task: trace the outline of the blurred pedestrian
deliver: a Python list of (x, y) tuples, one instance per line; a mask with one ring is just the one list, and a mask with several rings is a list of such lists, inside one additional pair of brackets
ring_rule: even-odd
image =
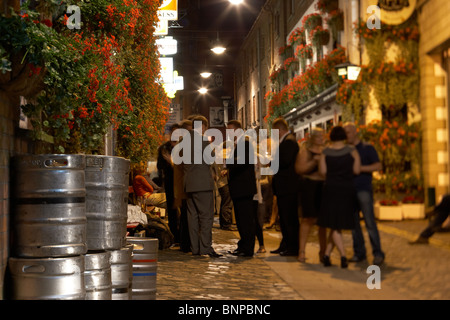
[(278, 130), (279, 134), (279, 146), (274, 156), (274, 160), (279, 162), (278, 172), (275, 173), (272, 180), (273, 192), (277, 199), (278, 212), (282, 237), (279, 247), (270, 253), (277, 253), (283, 256), (297, 256), (299, 249), (299, 228), (298, 205), (298, 176), (295, 171), (295, 161), (299, 151), (299, 147), (294, 135), (289, 131), (287, 121), (283, 118), (276, 118), (272, 124), (272, 130)]
[[(171, 231), (174, 236), (174, 245), (179, 245), (180, 240), (179, 227), (179, 223), (178, 210), (175, 206), (174, 201), (174, 166), (171, 155), (172, 150), (177, 142), (170, 139), (167, 141), (158, 148), (157, 167), (158, 171), (161, 173), (163, 184), (164, 191), (166, 195), (166, 207), (168, 219), (168, 224)], [(170, 127), (170, 136), (175, 130), (181, 127), (176, 123)]]
[(252, 200), (257, 201), (257, 213), (255, 217), (255, 231), (259, 246), (257, 253), (266, 253), (264, 242), (264, 237), (263, 230), (265, 214), (265, 206), (263, 197), (262, 186), (263, 177), (261, 173), (263, 159), (265, 164), (267, 159), (264, 155), (259, 154), (260, 149), (258, 145), (257, 149), (255, 169), (255, 174), (257, 191)]
[[(178, 164), (174, 164), (174, 205), (179, 209), (180, 213), (180, 223), (179, 227), (180, 231), (180, 250), (186, 253), (191, 251), (191, 248), (189, 232), (187, 214), (187, 194), (184, 190), (183, 183), (184, 185), (184, 180), (183, 163)], [(185, 129), (184, 133), (188, 134), (189, 130), (192, 130), (192, 121), (186, 119), (180, 122), (180, 129)], [(180, 141), (184, 138), (180, 137)]]
[(227, 157), (227, 149), (224, 142), (223, 149), (223, 155), (216, 155), (216, 157), (223, 156), (218, 161), (214, 162), (213, 166), (215, 173), (215, 177), (216, 183), (220, 196), (219, 225), (221, 229), (226, 230), (232, 230), (232, 219), (233, 205), (232, 200), (230, 194), (228, 182), (228, 176), (226, 168), (224, 162)]
[(253, 199), (257, 191), (255, 171), (255, 149), (249, 137), (245, 136), (240, 122), (236, 120), (232, 120), (227, 123), (227, 130), (235, 130), (236, 134), (234, 144), (234, 149), (232, 153), (231, 158), (227, 160), (226, 165), (229, 177), (228, 183), (235, 213), (236, 223), (240, 237), (237, 249), (231, 252), (233, 255), (245, 257), (252, 257), (254, 253), (256, 230), (256, 225), (258, 202)]
[(446, 194), (439, 203), (434, 209), (432, 213), (431, 212), (432, 217), (429, 224), (420, 234), (418, 238), (414, 241), (408, 242), (411, 244), (428, 244), (431, 237), (436, 232), (440, 230), (443, 224), (449, 216), (450, 212), (450, 194)]
[(353, 229), (355, 225), (354, 217), (354, 213), (356, 209), (356, 193), (353, 180), (355, 175), (360, 174), (360, 158), (357, 150), (353, 147), (346, 144), (346, 134), (343, 126), (336, 126), (331, 131), (330, 136), (331, 144), (323, 150), (319, 165), (319, 171), (325, 178), (321, 207), (318, 220), (318, 225), (325, 228), (331, 228), (327, 245), (323, 259), (324, 266), (331, 266), (330, 254), (336, 245), (341, 256), (341, 267), (345, 268), (348, 266), (342, 234), (342, 230)]
[(143, 175), (144, 174), (143, 170), (138, 170), (134, 176), (132, 184), (134, 192), (141, 206), (149, 206), (162, 208), (166, 209), (166, 198), (165, 193), (161, 192), (162, 193), (154, 193), (155, 190), (151, 184), (147, 180)]
[[(299, 193), (301, 208), (300, 236), (299, 253), (298, 258), (299, 262), (306, 262), (305, 250), (309, 232), (311, 228), (316, 224), (320, 209), (324, 178), (319, 171), (319, 163), (324, 145), (324, 131), (320, 128), (313, 128), (309, 137), (300, 147), (300, 151), (297, 157), (295, 166), (297, 174), (300, 174), (300, 188)], [(326, 229), (320, 226), (318, 231), (320, 248), (319, 253), (320, 260), (322, 263), (326, 245)]]
[(366, 259), (366, 251), (363, 233), (360, 223), (360, 212), (362, 213), (365, 223), (365, 227), (368, 233), (372, 249), (374, 265), (381, 265), (386, 257), (383, 251), (382, 252), (380, 237), (375, 218), (372, 184), (372, 172), (381, 170), (382, 166), (376, 150), (371, 144), (361, 141), (358, 135), (356, 127), (354, 123), (346, 123), (344, 126), (347, 138), (347, 142), (355, 147), (359, 154), (361, 161), (361, 173), (354, 178), (358, 206), (355, 212), (355, 227), (352, 232), (354, 256), (348, 261), (353, 262), (358, 262)]
[[(279, 223), (278, 209), (277, 200), (275, 195), (273, 195), (273, 188), (271, 196), (272, 198), (271, 214), (269, 222), (264, 228), (265, 229), (269, 229), (276, 228), (278, 232), (277, 226)], [(272, 182), (270, 186), (272, 189)]]
[[(189, 231), (192, 255), (208, 255), (211, 257), (221, 257), (214, 250), (212, 246), (212, 229), (214, 217), (214, 181), (211, 168), (211, 164), (206, 163), (203, 156), (205, 148), (210, 144), (203, 136), (208, 126), (208, 120), (202, 116), (198, 116), (193, 119), (194, 130), (189, 130), (190, 144), (190, 159), (189, 163), (184, 163), (183, 167), (184, 173), (184, 189), (188, 196), (187, 201), (187, 207)], [(201, 163), (195, 163), (196, 153), (201, 151)], [(196, 131), (196, 123), (201, 125), (201, 132)], [(200, 141), (200, 145), (195, 144)]]

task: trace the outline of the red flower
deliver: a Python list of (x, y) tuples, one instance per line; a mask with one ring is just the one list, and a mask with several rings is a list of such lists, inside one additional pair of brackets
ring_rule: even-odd
[(53, 27), (51, 26), (53, 25), (51, 20), (47, 19), (45, 19), (41, 22), (44, 24), (49, 27)]

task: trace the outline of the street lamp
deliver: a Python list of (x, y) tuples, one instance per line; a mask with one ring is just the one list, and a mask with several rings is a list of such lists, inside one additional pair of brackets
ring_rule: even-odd
[(345, 79), (352, 80), (354, 81), (358, 79), (359, 74), (362, 68), (349, 62), (345, 62), (345, 63), (334, 66), (337, 71), (339, 77)]
[(211, 49), (214, 53), (218, 55), (223, 54), (226, 50), (226, 49), (221, 43), (219, 39), (219, 34), (217, 31), (217, 38), (213, 43), (213, 47)]
[(208, 78), (213, 74), (207, 71), (203, 71), (205, 72), (201, 72), (200, 74), (202, 78)]

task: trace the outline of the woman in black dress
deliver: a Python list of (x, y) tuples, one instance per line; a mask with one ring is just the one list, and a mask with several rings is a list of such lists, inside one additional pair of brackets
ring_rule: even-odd
[(324, 266), (331, 266), (330, 255), (336, 245), (341, 256), (341, 268), (347, 268), (347, 262), (341, 230), (354, 229), (354, 213), (356, 209), (356, 194), (353, 181), (354, 175), (360, 174), (360, 158), (357, 150), (353, 147), (346, 144), (346, 136), (345, 131), (341, 125), (333, 128), (330, 134), (330, 138), (331, 142), (330, 146), (324, 149), (320, 159), (319, 170), (321, 174), (325, 176), (324, 188), (322, 198), (322, 203), (317, 225), (331, 229), (324, 257)]
[[(306, 142), (302, 145), (298, 154), (295, 165), (296, 173), (300, 175), (300, 198), (301, 210), (300, 237), (298, 261), (304, 263), (306, 260), (305, 251), (308, 235), (311, 229), (316, 224), (320, 208), (324, 177), (319, 172), (319, 161), (323, 149), (325, 134), (323, 129), (319, 128), (313, 128), (310, 136)], [(318, 231), (320, 248), (319, 255), (320, 261), (323, 262), (323, 257), (326, 245), (326, 228), (319, 227)]]

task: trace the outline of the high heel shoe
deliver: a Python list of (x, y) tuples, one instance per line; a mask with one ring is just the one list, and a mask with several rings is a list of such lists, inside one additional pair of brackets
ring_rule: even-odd
[(348, 266), (348, 262), (346, 257), (341, 257), (341, 268), (347, 268)]
[(328, 255), (324, 255), (323, 258), (323, 263), (325, 267), (331, 266), (331, 261), (329, 256)]
[(300, 263), (304, 263), (306, 262), (305, 251), (300, 251), (298, 257), (299, 258), (297, 258)]
[(320, 263), (324, 263), (324, 259), (323, 256), (324, 258), (324, 253), (323, 252), (319, 252), (319, 259)]

